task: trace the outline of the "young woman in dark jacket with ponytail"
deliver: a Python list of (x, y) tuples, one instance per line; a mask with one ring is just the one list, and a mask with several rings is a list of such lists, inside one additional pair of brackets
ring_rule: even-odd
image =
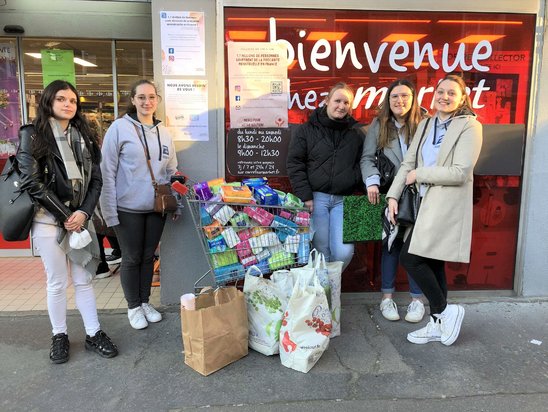
[(341, 82), (333, 86), (326, 98), (324, 106), (316, 109), (310, 116), (309, 120), (295, 130), (290, 143), (287, 162), (287, 168), (293, 192), (302, 200), (311, 211), (314, 231), (313, 246), (325, 256), (328, 261), (344, 261), (343, 271), (351, 261), (354, 251), (354, 244), (343, 244), (343, 196), (352, 194), (362, 181), (359, 162), (361, 156), (364, 137), (357, 126), (357, 122), (351, 115), (354, 93), (349, 86)]
[(91, 235), (91, 242), (82, 248), (72, 248), (68, 240), (73, 232), (81, 232), (94, 212), (100, 194), (102, 183), (100, 168), (100, 150), (94, 136), (81, 112), (81, 106), (77, 91), (72, 84), (57, 79), (43, 90), (34, 124), (22, 127), (19, 133), (20, 144), (17, 156), (23, 184), (39, 206), (32, 225), (33, 246), (38, 250), (45, 267), (47, 291), (47, 305), (53, 333), (50, 358), (53, 363), (65, 363), (69, 357), (69, 344), (66, 319), (68, 275), (71, 274), (75, 292), (76, 305), (83, 319), (86, 332), (85, 347), (109, 358), (118, 355), (117, 348), (100, 328), (92, 282), (98, 263), (98, 245), (95, 236)]

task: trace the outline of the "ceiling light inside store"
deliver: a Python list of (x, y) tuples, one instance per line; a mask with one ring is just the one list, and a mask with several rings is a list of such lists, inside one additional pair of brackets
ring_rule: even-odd
[(312, 41), (323, 40), (332, 41), (341, 40), (348, 35), (348, 32), (324, 32), (312, 31), (305, 40)]
[[(80, 65), (84, 67), (98, 67), (98, 66), (90, 62), (80, 58), (76, 57), (74, 57), (73, 61), (75, 62), (73, 63)], [(41, 53), (24, 53), (27, 55), (37, 59), (41, 59)]]
[(424, 20), (402, 19), (335, 19), (335, 22), (361, 23), (365, 22), (370, 23), (429, 23), (432, 21), (430, 20)]
[(521, 25), (524, 23), (520, 21), (510, 21), (488, 20), (438, 20), (437, 23), (448, 24), (478, 24), (501, 25)]
[(495, 35), (479, 34), (477, 35), (470, 35), (454, 42), (457, 43), (461, 43), (474, 44), (478, 43), (483, 40), (490, 42), (506, 37), (506, 35)]
[(402, 33), (394, 33), (387, 36), (383, 39), (382, 38), (381, 42), (395, 42), (401, 40), (410, 43), (417, 41), (427, 36), (427, 34), (422, 34)]
[(231, 40), (265, 40), (267, 35), (267, 31), (239, 31), (229, 30), (228, 34)]

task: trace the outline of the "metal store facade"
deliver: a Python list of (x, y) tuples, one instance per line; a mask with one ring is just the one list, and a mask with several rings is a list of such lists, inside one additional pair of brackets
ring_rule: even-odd
[[(30, 86), (33, 57), (26, 54), (33, 41), (36, 49), (72, 47), (81, 58), (99, 67), (76, 68), (78, 90), (85, 88), (84, 75), (101, 74), (111, 86), (104, 96), (89, 96), (89, 110), (107, 119), (118, 114), (118, 99), (137, 76), (151, 76), (149, 54), (152, 46), (154, 78), (162, 91), (164, 80), (181, 79), (170, 75), (162, 76), (162, 51), (159, 14), (164, 11), (195, 11), (205, 13), (205, 74), (192, 77), (208, 81), (208, 111), (209, 141), (177, 143), (179, 161), (187, 174), (201, 181), (217, 177), (240, 178), (229, 166), (234, 160), (228, 123), (226, 41), (278, 41), (287, 44), (291, 62), (287, 70), (290, 82), (289, 124), (302, 123), (330, 85), (339, 80), (349, 81), (360, 95), (354, 114), (363, 124), (371, 121), (381, 88), (398, 76), (414, 80), (422, 94), (422, 105), (428, 107), (431, 101), (430, 87), (447, 71), (461, 71), (471, 89), (471, 96), (485, 129), (484, 159), (477, 169), (472, 260), (470, 265), (448, 265), (448, 278), (452, 290), (489, 295), (548, 296), (548, 278), (544, 274), (548, 259), (543, 247), (548, 240), (546, 201), (548, 194), (548, 180), (543, 162), (548, 148), (548, 113), (542, 109), (548, 102), (548, 66), (544, 42), (546, 1), (525, 1), (518, 4), (510, 1), (462, 2), (445, 6), (429, 0), (406, 2), (345, 1), (335, 5), (326, 1), (277, 2), (275, 9), (266, 1), (195, 1), (155, 0), (151, 2), (69, 1), (49, 1), (47, 8), (36, 1), (8, 1), (0, 9), (0, 25), (21, 25), (25, 34), (4, 33), (0, 43), (14, 45), (18, 59), (18, 85), (21, 91), (21, 119), (27, 120), (32, 113), (32, 96), (41, 86)], [(182, 292), (192, 290), (194, 280), (208, 270), (189, 215), (166, 227), (162, 244), (162, 303), (175, 303)], [(358, 245), (354, 259), (345, 276), (346, 291), (378, 291), (378, 245)], [(273, 176), (273, 180), (283, 186), (285, 178)], [(110, 51), (101, 61), (98, 49)], [(95, 49), (85, 42), (106, 43)]]

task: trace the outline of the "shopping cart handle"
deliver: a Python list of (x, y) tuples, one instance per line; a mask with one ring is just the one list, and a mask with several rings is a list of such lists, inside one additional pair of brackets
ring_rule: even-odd
[(187, 186), (184, 185), (177, 181), (176, 181), (171, 184), (171, 188), (183, 196), (187, 194), (188, 190)]

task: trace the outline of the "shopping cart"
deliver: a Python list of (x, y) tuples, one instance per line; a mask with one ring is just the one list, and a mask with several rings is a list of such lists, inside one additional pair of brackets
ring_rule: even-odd
[(195, 282), (195, 289), (198, 290), (203, 279), (212, 274), (216, 286), (231, 284), (243, 279), (248, 268), (253, 265), (257, 266), (264, 275), (277, 270), (305, 265), (308, 261), (310, 246), (309, 228), (310, 224), (310, 215), (307, 208), (277, 206), (202, 200), (198, 199), (190, 185), (186, 199), (201, 244), (209, 265), (209, 270)]

